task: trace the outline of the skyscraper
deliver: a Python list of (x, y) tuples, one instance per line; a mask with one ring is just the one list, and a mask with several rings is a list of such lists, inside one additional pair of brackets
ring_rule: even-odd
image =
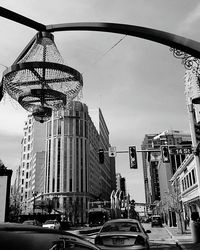
[[(152, 152), (142, 152), (143, 167), (144, 177), (145, 193), (146, 203), (151, 204), (155, 202), (160, 200), (163, 192), (165, 192), (163, 186), (167, 185), (167, 188), (170, 184), (169, 181), (172, 176), (185, 158), (185, 155), (170, 155), (170, 163), (164, 163), (162, 161), (160, 152)], [(160, 150), (160, 145), (178, 145), (186, 143), (191, 143), (191, 136), (189, 133), (185, 133), (177, 130), (167, 130), (163, 132), (155, 134), (146, 134), (141, 147), (144, 150)], [(165, 168), (161, 165), (164, 164)]]
[(32, 212), (33, 206), (33, 197), (35, 193), (42, 193), (44, 190), (43, 180), (44, 176), (44, 169), (45, 149), (46, 125), (37, 122), (33, 119), (32, 115), (28, 115), (28, 119), (25, 123), (24, 130), (24, 134), (23, 138), (21, 142), (21, 160), (20, 165), (17, 171), (17, 182), (18, 187), (16, 188), (20, 193), (20, 198), (21, 210), (22, 214), (27, 214)]

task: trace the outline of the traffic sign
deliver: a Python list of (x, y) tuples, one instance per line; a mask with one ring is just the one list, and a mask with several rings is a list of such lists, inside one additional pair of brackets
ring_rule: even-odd
[(192, 148), (190, 145), (189, 147), (183, 146), (169, 146), (169, 154), (173, 155), (186, 154), (192, 154)]
[(109, 157), (116, 157), (116, 148), (114, 145), (113, 147), (109, 147)]

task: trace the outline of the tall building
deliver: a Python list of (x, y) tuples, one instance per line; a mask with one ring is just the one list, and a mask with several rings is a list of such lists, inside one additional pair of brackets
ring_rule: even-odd
[(158, 135), (159, 134), (146, 134), (142, 143), (141, 148), (143, 150), (147, 150), (147, 152), (142, 152), (143, 171), (144, 179), (145, 199), (147, 204), (152, 204), (155, 200), (159, 199), (159, 188), (158, 171), (156, 165), (157, 167), (158, 157), (156, 156), (160, 155), (160, 153), (154, 152), (149, 153), (148, 150), (156, 150), (160, 149), (160, 142), (158, 141), (154, 141), (154, 137)]
[(33, 208), (33, 197), (35, 193), (42, 193), (44, 190), (44, 184), (43, 180), (44, 176), (45, 149), (46, 125), (37, 122), (33, 119), (32, 115), (28, 115), (28, 119), (25, 123), (24, 129), (24, 134), (23, 138), (21, 142), (21, 158), (20, 165), (17, 171), (16, 180), (17, 184), (16, 191), (17, 189), (20, 193), (21, 214), (27, 214), (31, 212)]
[[(160, 152), (143, 152), (142, 154), (144, 177), (145, 193), (146, 203), (151, 204), (162, 199), (163, 194), (170, 185), (169, 181), (170, 179), (176, 171), (183, 161), (187, 155), (170, 155), (170, 163), (163, 163), (162, 161)], [(168, 130), (161, 133), (153, 134), (146, 134), (143, 143), (141, 147), (144, 150), (160, 150), (160, 145), (172, 145), (191, 144), (191, 135), (188, 133), (184, 133), (180, 131), (176, 130)]]
[[(176, 214), (174, 210), (169, 204), (169, 200), (171, 199), (172, 189), (171, 183), (170, 181), (175, 172), (179, 169), (182, 163), (185, 159), (187, 155), (185, 154), (169, 154), (169, 162), (163, 162), (161, 156), (159, 162), (158, 167), (158, 171), (160, 187), (160, 196), (159, 211), (163, 216), (163, 220), (170, 226), (177, 226)], [(162, 133), (155, 138), (154, 139), (162, 142), (162, 145), (191, 145), (191, 135), (188, 133), (184, 133), (180, 131), (177, 131), (173, 130), (171, 131), (166, 131)]]
[(47, 122), (46, 158), (45, 159), (45, 187), (44, 198), (54, 199), (56, 196), (57, 202), (57, 209), (68, 217), (68, 219), (74, 222), (87, 222), (87, 214), (88, 202), (98, 199), (109, 200), (112, 189), (112, 176), (115, 172), (115, 167), (106, 153), (104, 157), (104, 164), (100, 164), (98, 152), (101, 147), (106, 151), (108, 151), (109, 143), (109, 132), (100, 109), (91, 111), (91, 117), (86, 105), (77, 101), (73, 101), (67, 110), (54, 113), (51, 120)]

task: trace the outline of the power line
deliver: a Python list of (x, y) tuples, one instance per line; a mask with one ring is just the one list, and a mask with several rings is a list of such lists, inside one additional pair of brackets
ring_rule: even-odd
[[(114, 48), (121, 42), (124, 40), (127, 35), (125, 35), (118, 41), (110, 48), (97, 59), (91, 66), (95, 65), (96, 64), (106, 55)], [(82, 74), (84, 74), (83, 72)]]

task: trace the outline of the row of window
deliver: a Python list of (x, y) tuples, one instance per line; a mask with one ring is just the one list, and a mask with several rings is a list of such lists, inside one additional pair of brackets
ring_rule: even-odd
[(23, 154), (23, 160), (27, 159), (28, 161), (30, 158), (30, 153), (27, 153), (27, 155), (25, 154)]
[(31, 148), (31, 145), (29, 144), (26, 146), (28, 147), (24, 146), (24, 153), (26, 150), (27, 149), (28, 152)]
[(195, 169), (193, 169), (182, 179), (181, 183), (182, 181), (182, 190), (184, 191), (196, 183)]
[(22, 165), (24, 169), (25, 166), (26, 164), (26, 169), (29, 169), (30, 163), (26, 163), (24, 161)]
[(26, 141), (30, 142), (31, 138), (30, 134), (28, 137), (29, 138), (24, 138), (24, 145), (28, 142)]

